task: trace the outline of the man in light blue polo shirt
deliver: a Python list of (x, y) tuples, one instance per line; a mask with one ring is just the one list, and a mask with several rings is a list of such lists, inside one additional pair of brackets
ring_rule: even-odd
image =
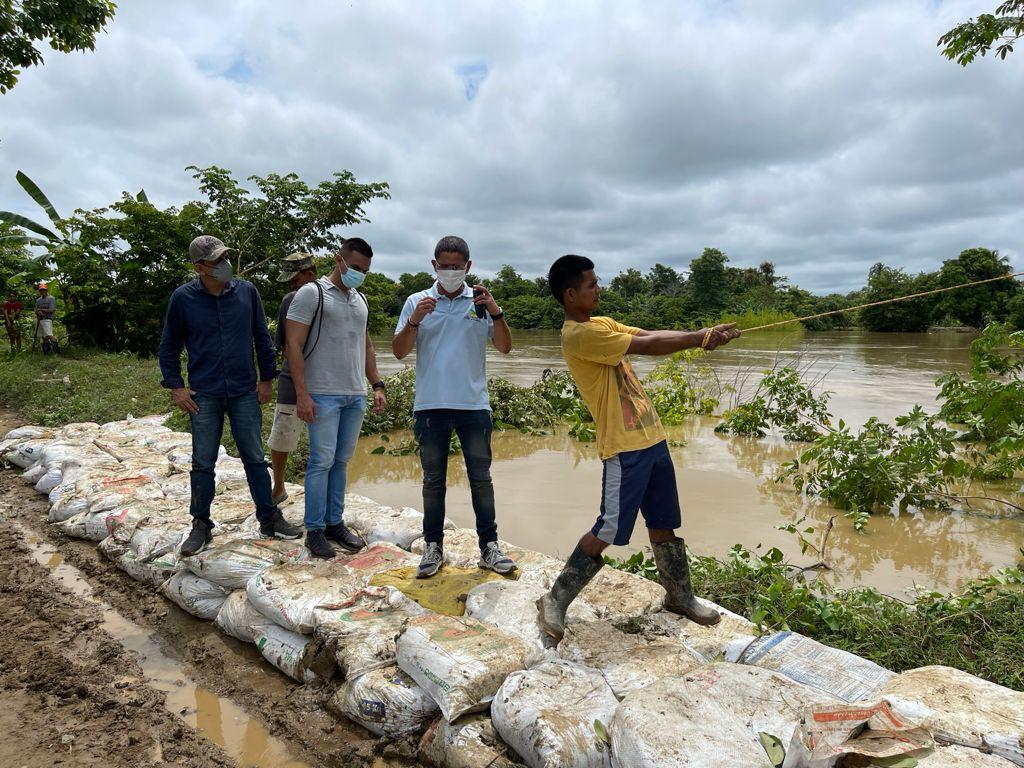
[(453, 429), (459, 437), (466, 465), (481, 552), (480, 567), (506, 574), (517, 567), (498, 547), (493, 485), (490, 474), (492, 421), (487, 386), (485, 355), (488, 338), (500, 352), (508, 354), (512, 346), (511, 332), (498, 305), (484, 285), (468, 286), (464, 281), (471, 265), (468, 244), (461, 238), (447, 235), (436, 244), (432, 263), (438, 279), (430, 289), (408, 296), (400, 316), (393, 340), (393, 352), (400, 361), (416, 348), (415, 431), (423, 472), (424, 528), (425, 549), (417, 574), (420, 579), (435, 575), (443, 563), (443, 539), (448, 451)]

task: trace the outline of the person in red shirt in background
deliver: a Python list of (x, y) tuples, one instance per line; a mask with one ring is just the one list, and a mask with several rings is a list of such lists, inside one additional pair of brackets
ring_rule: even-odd
[(15, 291), (10, 288), (7, 293), (7, 299), (3, 305), (3, 318), (11, 349), (13, 351), (21, 352), (22, 346), (21, 328), (19, 323), (23, 305), (17, 298)]

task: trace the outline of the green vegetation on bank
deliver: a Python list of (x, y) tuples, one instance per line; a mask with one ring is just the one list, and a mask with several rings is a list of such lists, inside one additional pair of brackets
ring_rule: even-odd
[[(724, 561), (709, 557), (690, 557), (695, 592), (736, 613), (750, 618), (765, 631), (789, 629), (855, 654), (897, 672), (928, 665), (945, 665), (962, 669), (983, 678), (1019, 690), (1024, 690), (1024, 634), (1020, 630), (1020, 618), (1024, 613), (1024, 560), (1019, 567), (1003, 569), (981, 579), (971, 581), (954, 595), (920, 591), (912, 601), (904, 601), (868, 588), (833, 590), (823, 583), (804, 580), (803, 570), (785, 562), (782, 552), (774, 547), (761, 555), (736, 545)], [(612, 566), (657, 580), (657, 571), (653, 560), (639, 553), (625, 560), (605, 558)]]

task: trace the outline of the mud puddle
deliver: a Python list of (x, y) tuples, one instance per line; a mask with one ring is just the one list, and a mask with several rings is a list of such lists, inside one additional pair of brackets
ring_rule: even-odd
[(49, 572), (50, 577), (71, 593), (87, 601), (100, 617), (99, 627), (135, 656), (147, 685), (165, 695), (165, 708), (220, 748), (242, 768), (309, 768), (308, 764), (295, 758), (285, 744), (271, 735), (263, 725), (231, 700), (191, 681), (184, 666), (163, 651), (153, 637), (133, 622), (124, 617), (97, 596), (81, 571), (65, 562), (62, 554), (31, 531), (12, 521), (13, 526), (21, 535), (31, 557)]

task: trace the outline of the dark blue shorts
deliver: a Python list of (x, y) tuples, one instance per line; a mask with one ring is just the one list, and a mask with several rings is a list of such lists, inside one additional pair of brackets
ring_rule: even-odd
[(591, 532), (601, 541), (619, 546), (629, 543), (636, 522), (638, 510), (642, 512), (647, 529), (675, 530), (682, 524), (674, 468), (666, 440), (645, 449), (620, 453), (604, 461), (601, 512)]

